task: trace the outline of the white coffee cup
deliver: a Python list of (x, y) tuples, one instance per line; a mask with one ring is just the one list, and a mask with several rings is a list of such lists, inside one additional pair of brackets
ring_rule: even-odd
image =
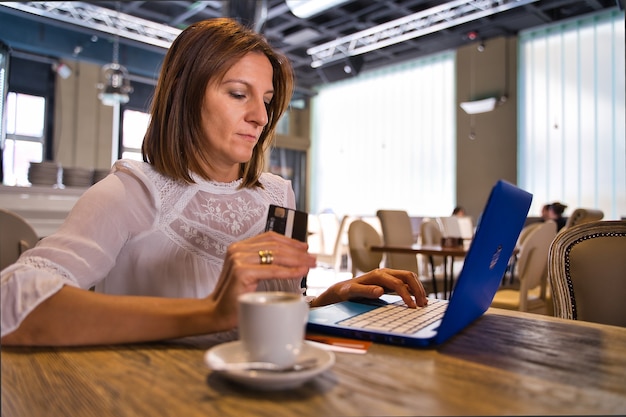
[(302, 348), (306, 323), (308, 316), (309, 307), (305, 300), (300, 294), (283, 292), (254, 292), (241, 295), (239, 299), (239, 337), (249, 361), (271, 362), (281, 366), (289, 366), (295, 363)]

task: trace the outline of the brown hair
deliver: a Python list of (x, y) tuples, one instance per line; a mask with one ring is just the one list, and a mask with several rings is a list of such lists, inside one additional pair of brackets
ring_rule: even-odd
[(207, 180), (211, 179), (202, 167), (210, 164), (211, 157), (203, 144), (204, 135), (201, 123), (201, 107), (208, 83), (221, 79), (235, 62), (250, 52), (262, 52), (272, 64), (274, 96), (267, 107), (268, 121), (253, 151), (250, 161), (240, 164), (240, 174), (243, 179), (241, 187), (261, 186), (258, 180), (264, 169), (264, 153), (272, 144), (278, 120), (287, 109), (293, 92), (294, 78), (292, 66), (286, 57), (272, 48), (263, 36), (229, 18), (216, 18), (195, 23), (184, 30), (175, 40), (165, 56), (151, 108), (151, 118), (142, 146), (143, 160), (151, 164), (158, 172), (175, 179), (193, 183), (192, 172)]

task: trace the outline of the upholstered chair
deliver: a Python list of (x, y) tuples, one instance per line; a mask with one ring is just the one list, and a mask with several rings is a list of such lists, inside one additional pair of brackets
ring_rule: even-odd
[(552, 290), (555, 316), (568, 319), (581, 320), (620, 326), (626, 326), (626, 303), (624, 299), (626, 292), (626, 221), (596, 221), (573, 226), (559, 233), (550, 247), (548, 277)]

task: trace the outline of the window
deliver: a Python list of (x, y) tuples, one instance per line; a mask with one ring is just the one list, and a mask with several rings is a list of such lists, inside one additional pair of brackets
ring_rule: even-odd
[(136, 76), (132, 81), (133, 92), (130, 96), (130, 101), (122, 107), (121, 133), (119, 150), (119, 157), (141, 161), (142, 160), (141, 149), (144, 137), (150, 121), (149, 107), (151, 99), (154, 93), (155, 80), (147, 80), (139, 81)]
[(625, 49), (624, 12), (612, 11), (561, 24), (527, 32), (520, 34), (519, 117), (519, 185), (535, 194), (530, 212), (539, 213), (543, 204), (558, 200), (569, 206), (565, 215), (579, 207), (601, 209), (606, 219), (618, 219), (626, 214), (625, 73)]
[(2, 183), (10, 185), (26, 186), (30, 184), (28, 180), (28, 173), (30, 162), (43, 162), (45, 139), (44, 132), (46, 108), (46, 99), (42, 97), (19, 93), (9, 92), (6, 103), (7, 117), (7, 132), (2, 156), (4, 178)]
[(6, 108), (5, 98), (7, 94), (8, 80), (9, 51), (6, 45), (0, 41), (0, 183), (3, 179), (2, 160), (1, 150), (4, 149), (4, 142), (6, 135), (6, 127), (4, 115), (5, 115), (5, 106)]
[(455, 204), (456, 171), (455, 90), (454, 52), (440, 54), (362, 74), (358, 77), (322, 86), (312, 102), (312, 142), (311, 212), (320, 212), (329, 209), (340, 215), (374, 215), (379, 208), (401, 208), (413, 215), (439, 216), (449, 212)]
[(150, 115), (147, 113), (139, 111), (127, 109), (123, 111), (121, 157), (125, 159), (132, 159), (140, 161), (142, 160), (141, 150), (143, 139), (149, 123)]
[(2, 148), (2, 182), (6, 185), (26, 186), (30, 184), (28, 180), (28, 173), (30, 162), (40, 162), (51, 159), (53, 154), (51, 139), (51, 125), (48, 121), (53, 119), (55, 77), (51, 67), (51, 62), (48, 58), (21, 54), (13, 51), (9, 57), (8, 64), (8, 79), (5, 114), (6, 120), (6, 135), (3, 139)]

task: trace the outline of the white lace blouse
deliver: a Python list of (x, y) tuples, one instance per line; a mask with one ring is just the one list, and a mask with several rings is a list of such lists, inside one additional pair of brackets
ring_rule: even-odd
[[(87, 190), (72, 210), (58, 232), (41, 240), (36, 247), (24, 253), (17, 262), (1, 271), (1, 335), (12, 332), (34, 308), (66, 284), (86, 289), (95, 285), (97, 291), (110, 294), (143, 295), (170, 297), (205, 297), (213, 291), (220, 274), (226, 249), (231, 243), (259, 234), (264, 230), (269, 204), (295, 208), (295, 198), (290, 182), (276, 175), (265, 173), (259, 178), (264, 188), (238, 189), (241, 180), (230, 183), (218, 183), (194, 177), (196, 184), (184, 184), (158, 174), (149, 164), (127, 160), (115, 162), (111, 174)], [(261, 281), (258, 290), (278, 290), (300, 292), (300, 281)]]

